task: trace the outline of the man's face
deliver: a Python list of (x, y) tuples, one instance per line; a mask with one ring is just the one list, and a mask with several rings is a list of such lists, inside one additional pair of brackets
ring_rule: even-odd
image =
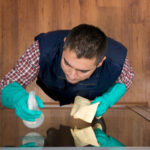
[(97, 67), (95, 63), (96, 62), (96, 58), (89, 59), (85, 58), (77, 58), (75, 52), (71, 51), (68, 49), (66, 49), (65, 51), (64, 49), (61, 60), (61, 65), (62, 69), (65, 74), (67, 81), (73, 84), (75, 84), (90, 77)]

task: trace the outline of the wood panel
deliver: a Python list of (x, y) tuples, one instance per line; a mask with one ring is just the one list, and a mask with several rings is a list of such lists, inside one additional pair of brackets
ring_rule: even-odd
[[(0, 68), (0, 78), (2, 78), (15, 64), (17, 60), (23, 53), (28, 46), (33, 42), (34, 36), (42, 32), (47, 32), (52, 30), (63, 29), (70, 29), (75, 26), (81, 23), (93, 24), (99, 27), (109, 36), (123, 43), (128, 49), (128, 57), (131, 64), (135, 72), (135, 76), (134, 81), (132, 87), (128, 91), (126, 95), (119, 101), (122, 103), (135, 102), (141, 102), (150, 104), (149, 95), (150, 97), (150, 66), (149, 68), (150, 61), (149, 46), (150, 32), (150, 4), (149, 0), (108, 0), (110, 1), (102, 0), (57, 0), (0, 0)], [(37, 87), (38, 94), (45, 100), (43, 101), (49, 101), (49, 98), (43, 94), (39, 88)], [(28, 89), (33, 89), (34, 84)]]
[(137, 113), (149, 121), (150, 121), (150, 108), (146, 108), (141, 106), (137, 106), (131, 107), (129, 105), (129, 108)]

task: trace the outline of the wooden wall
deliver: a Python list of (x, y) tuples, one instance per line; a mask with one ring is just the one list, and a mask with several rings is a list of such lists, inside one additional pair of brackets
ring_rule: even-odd
[[(0, 79), (14, 66), (17, 60), (23, 53), (28, 46), (33, 42), (34, 36), (42, 32), (46, 32), (51, 30), (64, 29), (70, 29), (75, 26), (82, 23), (92, 24), (97, 26), (101, 28), (107, 35), (123, 43), (128, 49), (128, 55), (129, 61), (133, 68), (135, 72), (135, 76), (134, 81), (132, 87), (128, 91), (126, 95), (118, 102), (123, 103), (149, 103), (149, 107), (150, 105), (149, 99), (150, 93), (150, 43), (150, 1), (148, 0), (0, 0)], [(44, 101), (48, 101), (48, 99), (38, 87), (37, 89), (38, 93)], [(28, 89), (32, 89), (33, 85), (32, 86)]]

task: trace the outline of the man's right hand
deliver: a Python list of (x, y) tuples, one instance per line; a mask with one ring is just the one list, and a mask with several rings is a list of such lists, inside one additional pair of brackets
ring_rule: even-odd
[(109, 108), (117, 102), (126, 92), (126, 88), (125, 84), (121, 83), (116, 83), (110, 87), (103, 95), (96, 98), (90, 103), (93, 104), (99, 102), (100, 102), (99, 106), (97, 108), (96, 115), (94, 116), (98, 117), (102, 116), (107, 110)]
[[(28, 92), (19, 84), (16, 82), (12, 82), (14, 83), (9, 84), (2, 89), (1, 96), (1, 101), (3, 106), (10, 108), (14, 108), (17, 116), (24, 120), (29, 121), (35, 121), (35, 119), (40, 117), (41, 113), (41, 111), (29, 110), (28, 108), (28, 104), (27, 104), (29, 96)], [(41, 99), (37, 96), (35, 96), (36, 102), (37, 100), (38, 105), (40, 108), (44, 108), (44, 105)]]

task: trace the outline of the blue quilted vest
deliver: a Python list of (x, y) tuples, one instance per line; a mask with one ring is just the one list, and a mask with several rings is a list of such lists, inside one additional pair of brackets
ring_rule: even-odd
[(117, 42), (110, 38), (108, 38), (108, 44), (107, 48), (106, 59), (103, 63), (101, 67), (97, 68), (90, 78), (80, 82), (76, 84), (71, 84), (66, 80), (65, 75), (60, 65), (61, 61), (62, 52), (63, 52), (64, 39), (70, 31), (68, 30), (59, 30), (61, 31), (56, 31), (50, 32), (45, 34), (43, 33), (35, 37), (35, 40), (38, 40), (40, 49), (40, 59), (39, 63), (40, 67), (40, 71), (38, 77), (37, 82), (36, 82), (42, 89), (46, 94), (55, 100), (60, 102), (60, 105), (69, 104), (69, 103), (73, 103), (74, 101), (75, 96), (79, 95), (89, 99), (92, 100), (98, 96), (102, 95), (103, 93), (107, 91), (107, 90), (117, 79), (121, 73), (124, 62), (126, 57), (127, 51), (125, 47), (118, 42)]

